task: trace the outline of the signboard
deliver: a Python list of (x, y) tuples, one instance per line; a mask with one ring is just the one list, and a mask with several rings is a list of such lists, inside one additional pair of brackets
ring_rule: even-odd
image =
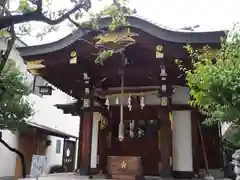
[(46, 165), (47, 161), (47, 157), (45, 156), (37, 155), (33, 155), (31, 164), (30, 177), (35, 178), (37, 178), (43, 174), (45, 165)]

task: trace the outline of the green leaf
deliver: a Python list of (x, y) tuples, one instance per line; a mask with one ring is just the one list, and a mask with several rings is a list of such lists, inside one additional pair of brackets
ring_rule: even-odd
[(188, 87), (190, 88), (190, 93), (192, 100), (188, 103), (192, 106), (197, 106), (200, 110), (206, 117), (206, 122), (204, 123), (210, 124), (219, 122), (230, 122), (235, 121), (240, 119), (240, 35), (235, 33), (232, 37), (231, 41), (228, 41), (225, 39), (221, 41), (221, 48), (218, 50), (212, 49), (208, 46), (206, 46), (201, 49), (193, 49), (190, 45), (186, 45), (184, 48), (189, 54), (191, 58), (192, 65), (192, 69), (186, 69), (179, 59), (175, 61), (176, 65), (185, 73)]
[(33, 111), (32, 106), (26, 99), (25, 97), (29, 95), (31, 92), (31, 86), (25, 82), (25, 78), (22, 72), (21, 73), (12, 60), (8, 60), (8, 61), (1, 75), (2, 83), (0, 83), (0, 87), (5, 89), (4, 93), (1, 95), (0, 108), (0, 130), (5, 129), (7, 129), (13, 131), (20, 130), (25, 127), (26, 121), (33, 115)]

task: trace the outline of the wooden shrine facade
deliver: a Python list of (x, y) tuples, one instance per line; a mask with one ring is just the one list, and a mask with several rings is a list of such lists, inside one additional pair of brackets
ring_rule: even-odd
[[(198, 135), (198, 130), (197, 122), (201, 120), (198, 113), (187, 105), (188, 92), (186, 86), (185, 78), (175, 63), (176, 58), (182, 60), (186, 66), (191, 67), (191, 60), (183, 47), (188, 44), (197, 49), (207, 44), (213, 48), (220, 48), (220, 37), (225, 35), (223, 31), (215, 32), (183, 32), (173, 31), (136, 17), (127, 17), (129, 26), (120, 28), (113, 32), (104, 35), (99, 38), (107, 43), (103, 47), (118, 50), (122, 48), (121, 43), (125, 44), (131, 41), (131, 45), (125, 47), (121, 53), (115, 53), (104, 61), (104, 65), (97, 64), (96, 60), (99, 56), (99, 46), (96, 48), (96, 40), (100, 32), (80, 29), (76, 32), (58, 41), (43, 45), (19, 48), (20, 54), (27, 63), (28, 69), (33, 75), (41, 76), (53, 85), (76, 99), (75, 103), (56, 106), (64, 111), (81, 117), (79, 151), (78, 167), (81, 174), (90, 174), (95, 168), (107, 173), (107, 156), (143, 156), (143, 173), (159, 175), (163, 177), (173, 176), (178, 177), (193, 177), (193, 174), (199, 172), (201, 158), (196, 158), (200, 147), (197, 139)], [(156, 127), (155, 135), (144, 136), (145, 138), (134, 138), (130, 139), (124, 134), (127, 130), (123, 128), (132, 123), (140, 127), (140, 121), (146, 125), (145, 131), (151, 126)], [(191, 153), (188, 167), (184, 166), (181, 158), (173, 154), (177, 148), (185, 157), (184, 150), (175, 147), (181, 145), (179, 137), (185, 137), (189, 138), (188, 149)], [(178, 123), (177, 119), (188, 119), (189, 133), (182, 136), (175, 133), (184, 131)], [(106, 127), (95, 132), (94, 123), (98, 124), (105, 123), (94, 116), (97, 111), (106, 119)], [(104, 18), (99, 23), (100, 29), (106, 29), (112, 19)], [(173, 90), (184, 88), (184, 92), (177, 95)], [(216, 148), (219, 143), (218, 138), (214, 137)], [(121, 37), (120, 43), (113, 43), (118, 37)], [(118, 101), (118, 97), (123, 98), (120, 105)], [(94, 136), (98, 137), (97, 141), (92, 142)], [(178, 114), (173, 111), (185, 111)], [(109, 136), (113, 137), (109, 145)], [(185, 100), (178, 100), (185, 96)], [(145, 151), (144, 144), (148, 144)], [(96, 168), (93, 160), (95, 156)], [(97, 156), (90, 155), (94, 152)], [(98, 143), (95, 147), (93, 142)], [(123, 124), (125, 126), (117, 126)]]

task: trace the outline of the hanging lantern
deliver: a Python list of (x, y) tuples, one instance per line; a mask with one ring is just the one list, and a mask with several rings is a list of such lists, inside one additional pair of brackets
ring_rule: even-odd
[(110, 107), (110, 105), (108, 95), (105, 102), (106, 107), (107, 105), (108, 111)]
[(116, 100), (116, 104), (119, 104), (119, 97), (117, 95)]
[(38, 86), (39, 90), (39, 93), (42, 95), (52, 95), (52, 91), (55, 90), (51, 87), (53, 86), (44, 85), (46, 86)]
[(128, 99), (128, 103), (127, 101), (129, 110), (130, 112), (132, 109), (131, 99), (131, 95), (129, 93)]
[(143, 94), (140, 99), (140, 103), (141, 109), (143, 109), (145, 105), (145, 101), (144, 103), (145, 100)]

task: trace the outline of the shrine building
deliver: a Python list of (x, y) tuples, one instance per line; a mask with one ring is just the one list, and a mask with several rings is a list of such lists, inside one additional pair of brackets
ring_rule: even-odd
[[(212, 49), (220, 49), (220, 37), (226, 36), (223, 31), (211, 32), (196, 32), (174, 31), (137, 17), (127, 16), (128, 27), (122, 27), (113, 32), (100, 36), (99, 31), (84, 29), (80, 29), (64, 38), (52, 43), (42, 45), (19, 48), (20, 54), (27, 63), (28, 71), (37, 76), (41, 76), (51, 84), (73, 97), (74, 101), (68, 104), (56, 104), (56, 107), (81, 118), (79, 129), (78, 167), (80, 174), (89, 175), (102, 173), (111, 178), (117, 177), (113, 174), (122, 174), (123, 178), (135, 171), (141, 175), (182, 178), (192, 178), (206, 167), (206, 160), (209, 169), (221, 169), (222, 161), (219, 125), (208, 127), (200, 125), (204, 118), (197, 109), (187, 105), (190, 98), (189, 90), (186, 86), (186, 79), (175, 62), (176, 58), (182, 60), (186, 67), (191, 67), (191, 60), (184, 47), (188, 44), (195, 48), (200, 48), (208, 44)], [(99, 52), (100, 48), (114, 50), (113, 55), (101, 62)], [(99, 28), (105, 31), (111, 22), (111, 18), (104, 18), (99, 21)], [(104, 41), (106, 45), (97, 47), (99, 41)], [(205, 149), (206, 157), (204, 156), (203, 149)]]

